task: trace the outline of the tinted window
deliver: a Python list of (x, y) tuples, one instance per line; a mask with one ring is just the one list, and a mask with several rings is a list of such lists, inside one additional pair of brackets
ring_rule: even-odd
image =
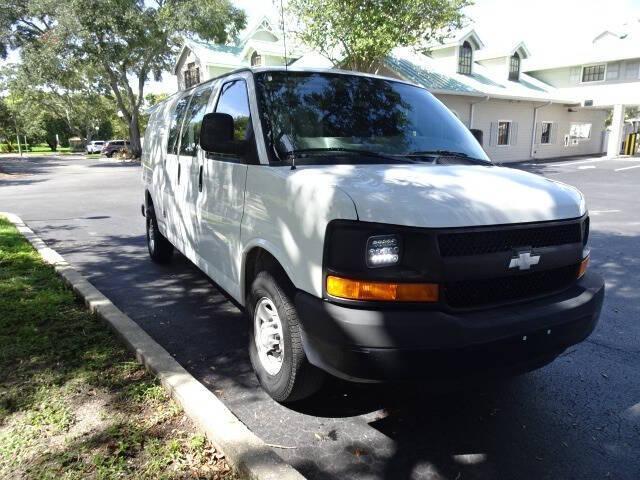
[(243, 80), (238, 80), (223, 85), (221, 94), (216, 107), (216, 112), (226, 113), (232, 116), (234, 120), (234, 140), (244, 140), (249, 138), (249, 134), (251, 130), (249, 103), (246, 85)]
[[(426, 90), (403, 83), (363, 76), (323, 73), (264, 72), (256, 75), (256, 85), (265, 135), (277, 150), (281, 159), (286, 157), (286, 153), (292, 150), (336, 151), (336, 149), (372, 152), (397, 162), (434, 160), (425, 153), (444, 151), (455, 152), (483, 161), (489, 161), (485, 153), (468, 129), (445, 107)], [(302, 162), (324, 163), (331, 161), (338, 163), (363, 162), (362, 158), (324, 155), (324, 160), (299, 158)]]
[(168, 138), (167, 152), (170, 154), (177, 154), (177, 147), (180, 130), (184, 116), (188, 103), (190, 97), (187, 96), (180, 99), (173, 110), (171, 117), (170, 128)]
[(186, 111), (185, 120), (180, 143), (180, 155), (196, 156), (196, 148), (199, 143), (200, 129), (203, 117), (206, 113), (206, 109), (211, 93), (211, 86), (209, 84), (204, 88), (195, 89), (188, 107)]

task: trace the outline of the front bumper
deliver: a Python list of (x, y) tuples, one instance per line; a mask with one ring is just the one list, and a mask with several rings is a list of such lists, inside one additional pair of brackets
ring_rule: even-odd
[(340, 378), (355, 381), (382, 381), (425, 378), (438, 379), (464, 378), (487, 372), (512, 373), (536, 368), (549, 362), (567, 348), (587, 338), (597, 324), (604, 296), (604, 282), (599, 275), (589, 272), (573, 286), (563, 292), (540, 299), (511, 305), (466, 312), (447, 312), (436, 310), (421, 310), (385, 305), (375, 311), (336, 305), (303, 292), (297, 293), (295, 301), (303, 329), (303, 343), (309, 362)]

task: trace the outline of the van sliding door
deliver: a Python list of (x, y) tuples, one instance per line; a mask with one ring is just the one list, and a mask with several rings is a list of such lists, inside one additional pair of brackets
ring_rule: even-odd
[(182, 179), (182, 166), (179, 161), (178, 153), (181, 129), (190, 98), (187, 94), (176, 100), (174, 109), (171, 114), (171, 120), (167, 142), (167, 153), (164, 166), (164, 174), (165, 180), (164, 184), (162, 216), (164, 217), (166, 228), (165, 234), (172, 243), (181, 250), (183, 250), (183, 233), (186, 227), (183, 223), (184, 219), (180, 212), (181, 205), (180, 204), (181, 194), (179, 190)]
[(212, 90), (212, 84), (206, 84), (195, 89), (190, 97), (189, 103), (185, 113), (178, 150), (178, 161), (181, 172), (179, 184), (177, 190), (176, 202), (178, 206), (179, 223), (182, 246), (181, 250), (194, 263), (199, 264), (198, 239), (200, 235), (200, 223), (197, 217), (196, 203), (202, 188), (202, 178), (203, 174), (202, 161), (202, 154), (199, 147), (199, 136), (202, 119), (207, 110)]

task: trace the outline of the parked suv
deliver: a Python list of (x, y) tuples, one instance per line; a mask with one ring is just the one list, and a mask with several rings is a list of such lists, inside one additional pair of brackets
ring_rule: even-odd
[(250, 359), (262, 386), (276, 400), (287, 403), (315, 393), (327, 373), (351, 381), (376, 382), (405, 379), (456, 379), (488, 374), (514, 374), (544, 366), (570, 346), (585, 339), (596, 326), (604, 295), (603, 279), (589, 270), (589, 219), (583, 195), (573, 187), (522, 171), (493, 165), (468, 129), (428, 91), (401, 80), (335, 71), (261, 69), (236, 71), (175, 95), (158, 106), (149, 120), (142, 157), (148, 251), (155, 262), (169, 262), (175, 246), (247, 310), (250, 321)]
[(102, 140), (95, 140), (88, 142), (86, 146), (86, 154), (100, 153), (102, 150), (104, 146), (105, 142)]
[(102, 152), (105, 156), (110, 157), (115, 153), (129, 148), (130, 145), (129, 141), (123, 140), (112, 140), (107, 142), (105, 146), (102, 148)]

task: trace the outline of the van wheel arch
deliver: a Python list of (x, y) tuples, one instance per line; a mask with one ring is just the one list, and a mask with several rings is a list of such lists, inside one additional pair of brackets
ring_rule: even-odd
[(152, 199), (150, 191), (147, 189), (145, 189), (145, 209), (147, 209), (154, 205), (154, 203)]
[(286, 281), (290, 287), (294, 287), (293, 283), (287, 274), (284, 268), (276, 258), (267, 250), (261, 247), (253, 247), (246, 255), (244, 270), (245, 271), (243, 289), (245, 303), (250, 293), (252, 284), (256, 277), (261, 271), (265, 270), (277, 276), (282, 280)]

